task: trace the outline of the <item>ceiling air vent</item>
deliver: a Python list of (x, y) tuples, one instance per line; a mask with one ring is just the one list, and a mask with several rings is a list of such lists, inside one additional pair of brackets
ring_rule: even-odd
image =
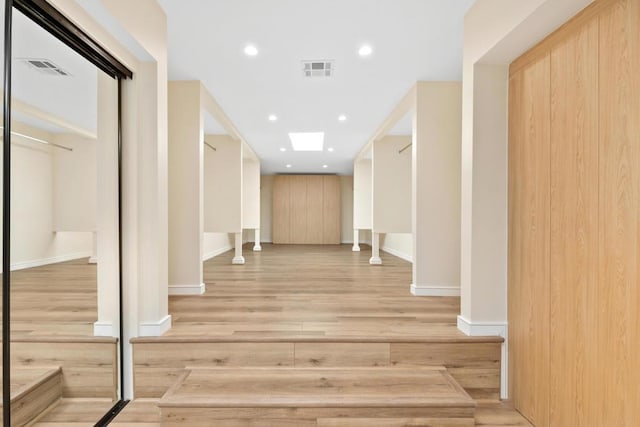
[(302, 61), (303, 68), (303, 72), (305, 77), (332, 77), (334, 70), (334, 66), (333, 61), (327, 60), (315, 60), (311, 61)]
[(26, 58), (21, 60), (31, 67), (31, 68), (44, 74), (58, 76), (67, 76), (71, 74), (62, 69), (50, 60), (44, 59), (34, 59)]

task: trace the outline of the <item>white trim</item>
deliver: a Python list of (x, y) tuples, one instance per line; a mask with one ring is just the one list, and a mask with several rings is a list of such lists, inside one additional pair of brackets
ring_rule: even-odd
[(461, 314), (457, 318), (457, 326), (459, 330), (469, 336), (501, 336), (504, 340), (501, 350), (501, 399), (508, 399), (508, 326), (507, 322), (487, 322), (483, 323), (475, 322), (471, 322), (463, 317)]
[(97, 264), (98, 262), (97, 256), (91, 256), (88, 261), (89, 264)]
[(245, 263), (245, 258), (242, 256), (235, 256), (232, 260), (232, 264), (235, 265), (244, 265)]
[(167, 315), (160, 320), (156, 322), (145, 322), (140, 324), (139, 329), (139, 336), (161, 336), (171, 328), (172, 324), (172, 320), (171, 315)]
[(411, 284), (411, 293), (415, 296), (460, 296), (461, 292), (459, 287), (445, 286), (421, 285)]
[(94, 252), (90, 251), (84, 251), (82, 252), (72, 253), (48, 258), (32, 260), (18, 262), (11, 265), (11, 271), (19, 270), (36, 267), (52, 264), (69, 261), (85, 258), (90, 258)]
[(206, 287), (204, 283), (197, 285), (169, 285), (168, 292), (169, 295), (201, 295), (205, 293)]
[(341, 244), (353, 244), (353, 240), (343, 240), (342, 239)]
[(382, 260), (380, 257), (376, 257), (372, 256), (369, 261), (369, 264), (372, 265), (382, 265)]
[(262, 251), (262, 246), (260, 245), (255, 245), (254, 243), (253, 251), (258, 252)]
[(404, 253), (394, 249), (382, 246), (381, 250), (383, 251), (400, 258), (411, 263), (413, 263), (413, 259), (412, 255)]
[(221, 248), (215, 250), (203, 255), (203, 261), (206, 261), (220, 255), (229, 251), (233, 249), (231, 245), (228, 245)]
[(110, 322), (103, 322), (97, 321), (94, 322), (93, 335), (100, 337), (114, 337), (113, 330), (113, 324)]

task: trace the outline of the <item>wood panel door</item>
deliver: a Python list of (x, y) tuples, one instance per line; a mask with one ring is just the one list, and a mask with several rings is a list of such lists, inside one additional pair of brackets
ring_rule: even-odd
[(510, 80), (510, 93), (511, 101), (510, 118), (509, 165), (511, 180), (509, 187), (509, 202), (511, 215), (509, 219), (509, 244), (510, 256), (508, 265), (509, 283), (509, 335), (515, 343), (510, 348), (512, 390), (515, 406), (537, 426), (543, 427), (548, 425), (549, 313), (549, 247), (550, 123), (550, 59), (548, 53), (512, 76)]
[(597, 404), (600, 400), (584, 372), (598, 370), (594, 349), (595, 311), (597, 307), (598, 253), (598, 20), (594, 19), (551, 50), (551, 208), (550, 297), (549, 424), (553, 426), (588, 425), (590, 421), (583, 409)]
[(290, 230), (291, 217), (290, 216), (290, 199), (291, 189), (290, 180), (285, 176), (277, 176), (274, 178), (272, 198), (272, 240), (274, 244), (283, 243), (289, 243), (291, 239)]
[(341, 191), (340, 180), (339, 176), (319, 175), (287, 175), (285, 176), (277, 176), (274, 181), (273, 200), (273, 226), (272, 230), (274, 243), (293, 244), (341, 244)]

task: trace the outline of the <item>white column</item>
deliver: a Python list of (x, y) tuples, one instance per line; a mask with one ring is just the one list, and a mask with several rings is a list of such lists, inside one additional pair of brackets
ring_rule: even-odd
[(372, 231), (372, 255), (369, 261), (370, 265), (381, 265), (382, 261), (380, 256), (379, 241), (380, 234)]
[(97, 231), (94, 235), (94, 254), (101, 260), (97, 267), (97, 320), (94, 324), (94, 336), (118, 336), (117, 322), (119, 315), (118, 299), (119, 269), (118, 222), (118, 124), (117, 110), (118, 96), (117, 82), (103, 73), (98, 72), (98, 84), (97, 143), (96, 147), (97, 163), (97, 208), (96, 223)]
[(261, 251), (262, 249), (260, 241), (260, 229), (255, 229), (254, 232), (254, 244), (253, 251)]
[(237, 232), (239, 233), (235, 233), (235, 255), (232, 261), (232, 264), (236, 265), (240, 265), (245, 264), (245, 260), (242, 254), (242, 249), (243, 237), (242, 232)]
[(92, 239), (93, 243), (92, 254), (88, 261), (89, 264), (97, 264), (97, 259), (98, 261), (97, 254), (97, 231), (92, 232)]
[(358, 229), (354, 229), (353, 232), (353, 244), (352, 251), (357, 252), (361, 251), (360, 250), (359, 241), (359, 231)]
[(412, 162), (412, 227), (414, 235), (413, 244), (413, 282), (410, 290), (414, 295), (447, 296), (460, 295), (460, 176), (461, 114), (461, 84), (457, 82), (418, 82), (416, 86), (416, 98), (413, 122)]
[(203, 247), (203, 197), (203, 146), (203, 119), (201, 103), (201, 85), (199, 81), (182, 81), (178, 82), (169, 82), (169, 235), (171, 243), (169, 250), (169, 295), (204, 294), (202, 259)]

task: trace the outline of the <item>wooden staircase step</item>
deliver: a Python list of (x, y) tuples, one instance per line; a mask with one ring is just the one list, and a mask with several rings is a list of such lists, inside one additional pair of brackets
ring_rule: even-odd
[[(31, 421), (60, 399), (62, 395), (62, 371), (60, 367), (34, 367), (24, 368), (20, 368), (12, 369), (11, 376), (11, 403), (12, 425), (23, 425)], [(0, 409), (0, 423), (2, 423), (2, 414)], [(0, 408), (2, 408), (2, 403), (0, 400)]]
[(162, 425), (241, 425), (251, 420), (284, 420), (291, 425), (319, 424), (330, 425), (339, 419), (348, 418), (356, 425), (366, 425), (367, 419), (383, 419), (389, 425), (402, 425), (403, 420), (411, 419), (434, 420), (448, 420), (446, 425), (474, 425), (475, 402), (443, 367), (416, 367), (406, 368), (390, 367), (368, 368), (294, 368), (188, 368), (184, 374), (158, 403), (161, 413)]

